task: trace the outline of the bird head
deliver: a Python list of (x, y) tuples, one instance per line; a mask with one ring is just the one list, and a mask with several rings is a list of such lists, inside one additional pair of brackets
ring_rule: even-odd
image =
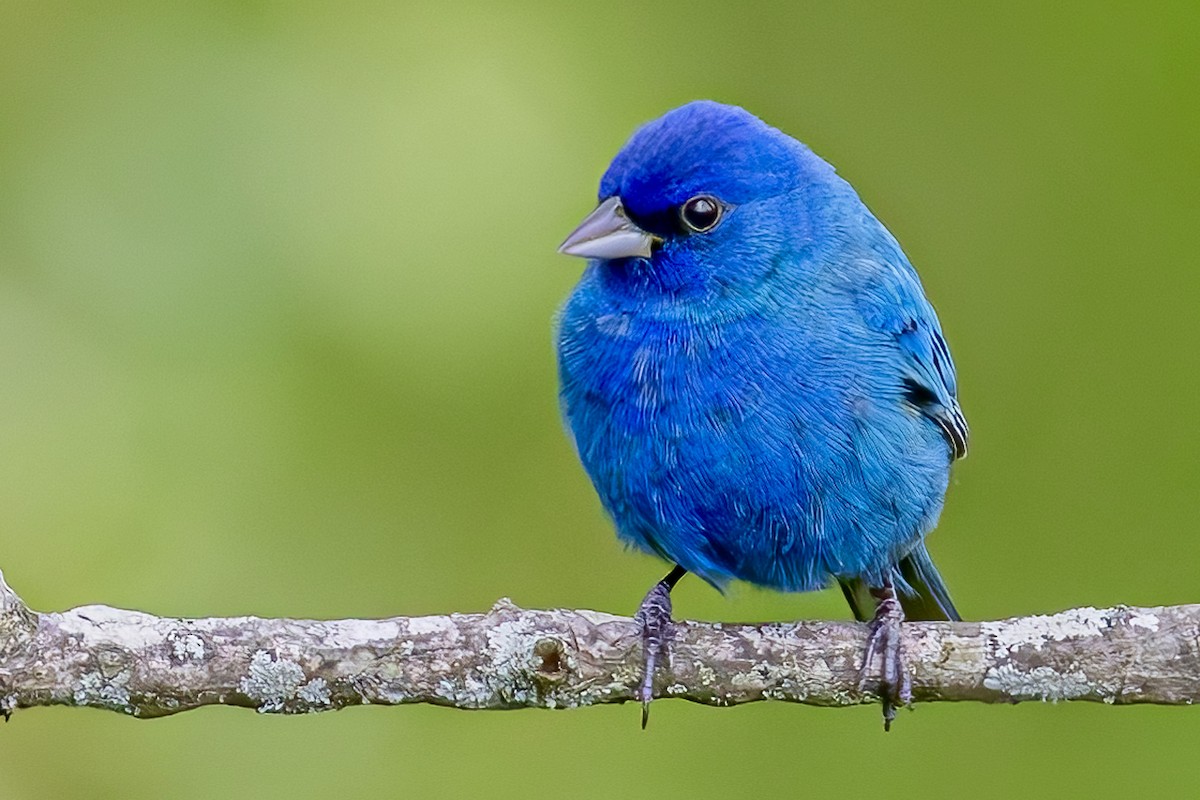
[(797, 205), (796, 190), (832, 175), (834, 171), (804, 145), (742, 109), (709, 101), (696, 101), (673, 110), (637, 130), (613, 160), (600, 183), (599, 205), (558, 248), (561, 253), (595, 259), (606, 281), (631, 294), (712, 299), (744, 294), (768, 278), (783, 251), (805, 241), (806, 218)]

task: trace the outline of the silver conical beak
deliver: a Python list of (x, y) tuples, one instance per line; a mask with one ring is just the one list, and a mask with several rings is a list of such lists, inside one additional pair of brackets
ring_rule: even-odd
[(610, 259), (630, 257), (650, 257), (653, 245), (659, 239), (640, 228), (627, 217), (619, 197), (614, 196), (605, 200), (590, 214), (581, 223), (558, 248), (559, 253), (587, 258)]

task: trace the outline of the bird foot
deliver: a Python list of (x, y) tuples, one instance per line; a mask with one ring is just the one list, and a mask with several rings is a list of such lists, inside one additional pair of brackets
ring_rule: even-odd
[(672, 604), (670, 592), (674, 584), (669, 575), (654, 586), (644, 598), (635, 617), (641, 629), (643, 648), (644, 669), (642, 681), (635, 696), (642, 702), (641, 726), (644, 730), (648, 722), (649, 706), (653, 696), (653, 685), (655, 669), (660, 662), (669, 662)]
[[(888, 732), (895, 717), (897, 706), (909, 706), (912, 701), (912, 680), (903, 656), (901, 627), (905, 617), (901, 606), (893, 588), (889, 586), (881, 590), (872, 590), (877, 600), (876, 614), (869, 624), (868, 638), (860, 673), (859, 691), (865, 691), (876, 687), (883, 706), (884, 729)], [(872, 675), (872, 667), (877, 656), (882, 660), (878, 676)]]

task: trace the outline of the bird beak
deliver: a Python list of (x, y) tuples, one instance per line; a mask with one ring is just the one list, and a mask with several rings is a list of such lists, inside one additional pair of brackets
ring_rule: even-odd
[(651, 257), (653, 243), (660, 241), (656, 236), (641, 229), (628, 218), (619, 197), (614, 196), (605, 200), (591, 213), (580, 224), (557, 249), (559, 253), (587, 258), (610, 259), (630, 257)]

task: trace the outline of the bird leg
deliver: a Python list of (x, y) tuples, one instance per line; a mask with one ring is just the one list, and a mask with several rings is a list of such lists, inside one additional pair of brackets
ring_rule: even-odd
[(868, 639), (860, 673), (860, 691), (865, 691), (871, 685), (870, 672), (876, 656), (881, 655), (881, 667), (877, 686), (883, 707), (884, 729), (889, 731), (898, 705), (910, 706), (912, 698), (911, 676), (905, 663), (902, 650), (901, 625), (906, 618), (891, 580), (886, 580), (880, 588), (871, 587), (870, 591), (877, 603), (874, 617), (869, 624)]
[(671, 622), (672, 604), (670, 592), (687, 571), (677, 564), (669, 574), (656, 584), (643, 599), (635, 618), (641, 629), (643, 648), (644, 667), (643, 678), (636, 695), (642, 704), (642, 729), (646, 727), (648, 721), (649, 705), (653, 695), (653, 683), (656, 666), (660, 661), (667, 662), (669, 658), (669, 642), (671, 634)]

